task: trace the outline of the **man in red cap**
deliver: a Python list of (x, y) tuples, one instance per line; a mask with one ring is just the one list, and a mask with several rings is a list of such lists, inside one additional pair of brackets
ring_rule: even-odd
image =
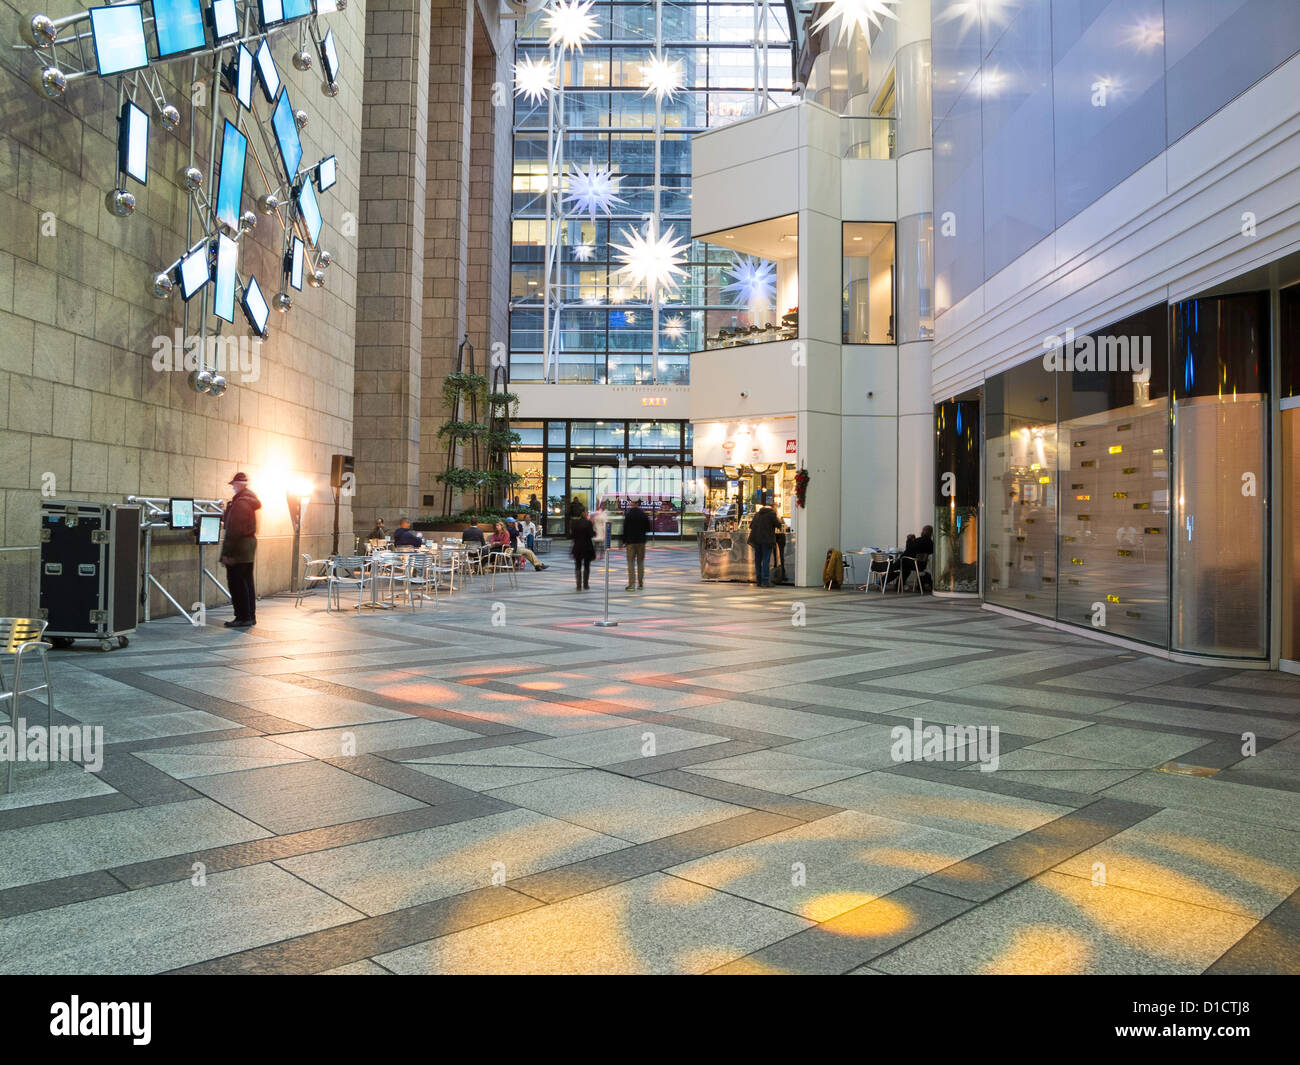
[(225, 623), (225, 627), (244, 628), (252, 627), (256, 622), (256, 595), (254, 581), (254, 563), (256, 547), (257, 513), (262, 503), (248, 487), (249, 478), (241, 471), (229, 482), (236, 493), (224, 511), (225, 537), (221, 552), (221, 563), (226, 566), (230, 593), (235, 617)]

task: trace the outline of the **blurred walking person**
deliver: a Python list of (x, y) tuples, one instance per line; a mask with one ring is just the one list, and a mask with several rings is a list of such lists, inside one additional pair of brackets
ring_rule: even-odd
[(589, 580), (590, 566), (596, 555), (594, 542), (596, 534), (595, 526), (584, 508), (580, 514), (573, 521), (571, 527), (573, 542), (571, 553), (575, 567), (576, 590), (581, 591), (589, 588)]

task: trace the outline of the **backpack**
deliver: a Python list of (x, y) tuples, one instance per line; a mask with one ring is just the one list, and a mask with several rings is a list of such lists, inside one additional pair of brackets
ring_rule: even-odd
[(823, 572), (823, 587), (832, 590), (841, 589), (844, 569), (842, 554), (838, 549), (832, 548), (827, 551)]

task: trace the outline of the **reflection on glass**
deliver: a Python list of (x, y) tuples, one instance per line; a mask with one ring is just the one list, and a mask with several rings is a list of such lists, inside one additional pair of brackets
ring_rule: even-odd
[(985, 565), (986, 599), (990, 602), (1049, 617), (1055, 614), (1056, 598), (1057, 442), (1056, 409), (1057, 375), (1047, 372), (1038, 359), (987, 380), (985, 390), (986, 414), (986, 534)]
[(1207, 654), (1265, 657), (1268, 651), (1267, 516), (1268, 293), (1253, 293), (1186, 301), (1174, 306), (1171, 372), (1175, 390), (1174, 427), (1173, 648)]
[[(1282, 472), (1280, 487), (1282, 511), (1281, 551), (1282, 561), (1281, 589), (1282, 601), (1281, 658), (1300, 664), (1300, 407), (1282, 411)], [(1292, 348), (1292, 356), (1300, 354)]]
[(798, 336), (798, 216), (792, 214), (702, 236), (697, 242), (706, 264), (706, 300), (704, 348), (709, 349), (793, 339)]
[(936, 469), (934, 538), (935, 552), (929, 571), (933, 574), (935, 592), (977, 595), (979, 587), (980, 418), (978, 398), (956, 400), (936, 406)]
[(893, 223), (877, 222), (844, 222), (843, 229), (842, 338), (844, 343), (869, 344), (891, 344), (895, 342), (894, 301), (894, 276), (895, 240)]

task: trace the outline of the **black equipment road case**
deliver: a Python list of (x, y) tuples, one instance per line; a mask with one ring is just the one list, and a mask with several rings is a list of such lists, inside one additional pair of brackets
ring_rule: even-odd
[(97, 640), (102, 651), (112, 650), (114, 640), (123, 648), (137, 628), (139, 593), (139, 562), (141, 507), (134, 505), (49, 499), (42, 501), (40, 540), (40, 616), (49, 622), (45, 635), (57, 647), (67, 647), (76, 639)]

